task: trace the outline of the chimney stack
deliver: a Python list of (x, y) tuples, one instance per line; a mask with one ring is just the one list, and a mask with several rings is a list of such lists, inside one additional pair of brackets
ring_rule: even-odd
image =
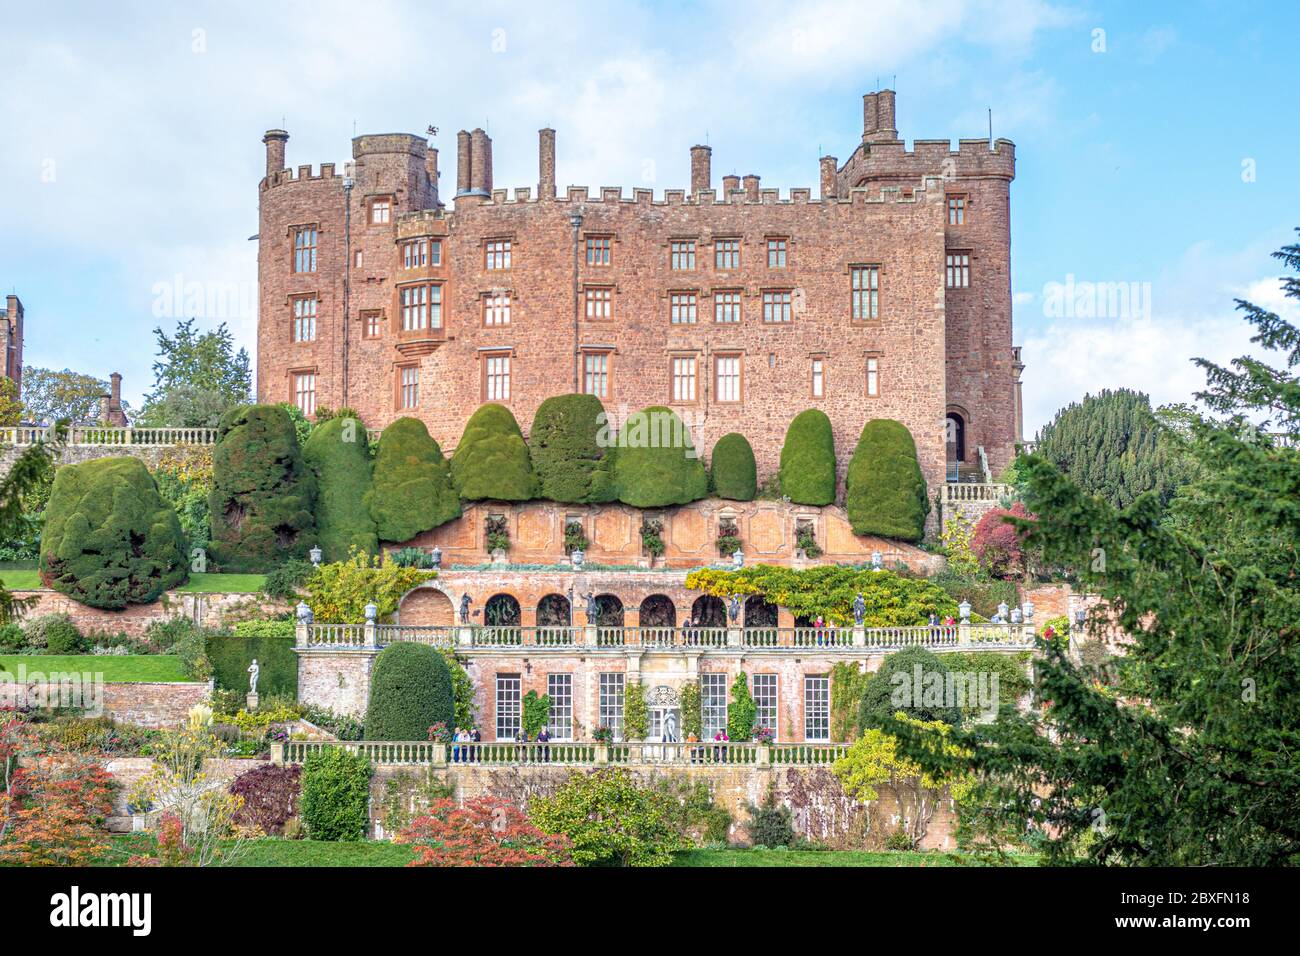
[(470, 133), (470, 194), (490, 197), (492, 190), (492, 163), (491, 140), (482, 128), (477, 128)]
[(740, 178), (733, 174), (722, 177), (723, 189), (723, 197), (724, 201), (730, 202), (734, 193), (740, 190)]
[(438, 148), (427, 145), (425, 165), (430, 184), (433, 207), (437, 207), (439, 203), (439, 189)]
[(470, 190), (472, 168), (471, 137), (469, 132), (462, 130), (457, 134), (457, 187), (456, 196), (467, 195)]
[(895, 92), (891, 90), (882, 90), (878, 92), (864, 95), (864, 125), (863, 142), (882, 142), (896, 141), (898, 137), (895, 116)]
[(837, 197), (836, 179), (837, 169), (837, 159), (833, 156), (823, 156), (820, 161), (820, 195), (823, 200)]
[(711, 146), (697, 145), (691, 148), (691, 196), (697, 196), (700, 192), (711, 188)]
[(113, 424), (110, 407), (111, 405), (111, 399), (109, 394), (102, 394), (99, 399), (99, 419), (98, 424), (105, 427), (109, 427)]
[(555, 129), (545, 128), (539, 131), (539, 167), (538, 198), (542, 200), (556, 198), (556, 179), (555, 164), (556, 160), (555, 145)]
[(757, 175), (749, 174), (743, 177), (743, 185), (745, 196), (747, 202), (759, 202), (760, 177)]
[(286, 144), (289, 135), (286, 131), (278, 129), (267, 130), (262, 141), (266, 147), (266, 173), (268, 177), (285, 169)]

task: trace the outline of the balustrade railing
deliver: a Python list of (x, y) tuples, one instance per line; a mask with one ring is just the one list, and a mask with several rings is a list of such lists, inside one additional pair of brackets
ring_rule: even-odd
[[(65, 437), (65, 445), (79, 447), (123, 446), (166, 447), (181, 445), (215, 445), (217, 433), (216, 428), (154, 428), (82, 426), (68, 427)], [(0, 444), (27, 446), (47, 440), (52, 431), (50, 427), (22, 426), (0, 428)]]
[(997, 501), (1010, 494), (1012, 490), (1010, 485), (996, 483), (963, 483), (949, 482), (944, 485), (944, 503), (950, 503), (980, 501)]

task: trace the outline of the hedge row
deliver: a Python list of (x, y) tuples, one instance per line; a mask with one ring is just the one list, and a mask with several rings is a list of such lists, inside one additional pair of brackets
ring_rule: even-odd
[(294, 622), (284, 621), (249, 621), (236, 624), (232, 635), (210, 634), (206, 642), (206, 652), (211, 663), (217, 688), (244, 694), (248, 692), (249, 678), (247, 669), (254, 658), (259, 662), (258, 693), (262, 696), (281, 694), (297, 696), (297, 656), (294, 652)]

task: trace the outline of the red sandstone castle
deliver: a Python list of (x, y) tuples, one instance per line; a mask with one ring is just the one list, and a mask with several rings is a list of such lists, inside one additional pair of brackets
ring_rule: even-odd
[(866, 94), (862, 139), (843, 166), (832, 155), (820, 158), (820, 191), (761, 189), (759, 176), (726, 176), (715, 190), (708, 146), (692, 147), (690, 190), (650, 190), (555, 188), (555, 131), (541, 130), (537, 188), (495, 189), (491, 140), (482, 129), (458, 133), (457, 186), (451, 210), (440, 200), (438, 152), (420, 137), (403, 133), (354, 137), (353, 160), (340, 177), (332, 164), (285, 168), (286, 131), (266, 132), (266, 175), (260, 184), (258, 400), (295, 402), (307, 415), (323, 407), (353, 407), (372, 428), (406, 415), (420, 417), (446, 449), (454, 447), (471, 412), (484, 401), (508, 404), (526, 434), (538, 405), (551, 395), (581, 390), (598, 395), (611, 413), (660, 403), (683, 413), (704, 455), (723, 434), (739, 430), (753, 445), (762, 478), (775, 470), (786, 427), (798, 411), (817, 406), (830, 416), (843, 466), (867, 419), (896, 418), (912, 430), (926, 479), (933, 487), (984, 456), (994, 472), (1011, 460), (1021, 423), (1018, 349), (1013, 348), (1009, 250), (1009, 187), (1015, 172), (1014, 144), (1007, 140), (917, 140), (908, 151), (896, 129), (894, 91)]

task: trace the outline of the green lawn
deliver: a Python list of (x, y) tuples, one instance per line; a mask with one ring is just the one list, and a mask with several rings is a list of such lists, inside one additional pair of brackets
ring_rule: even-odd
[(172, 655), (135, 655), (113, 656), (78, 655), (74, 656), (50, 655), (17, 655), (0, 653), (0, 670), (14, 673), (19, 664), (25, 665), (27, 674), (37, 671), (47, 674), (56, 672), (101, 673), (106, 682), (167, 682), (188, 681), (181, 667), (180, 659)]
[[(902, 852), (826, 851), (722, 849), (718, 850), (694, 850), (679, 854), (673, 866), (680, 867), (943, 867), (991, 865), (968, 855), (937, 852)], [(1013, 857), (1006, 865), (1033, 866), (1033, 859), (1026, 857)]]
[(35, 590), (43, 587), (38, 570), (21, 570), (7, 569), (0, 572), (0, 582), (6, 590)]
[(264, 584), (265, 574), (192, 573), (187, 583), (178, 588), (179, 592), (204, 593), (256, 593), (261, 591)]

